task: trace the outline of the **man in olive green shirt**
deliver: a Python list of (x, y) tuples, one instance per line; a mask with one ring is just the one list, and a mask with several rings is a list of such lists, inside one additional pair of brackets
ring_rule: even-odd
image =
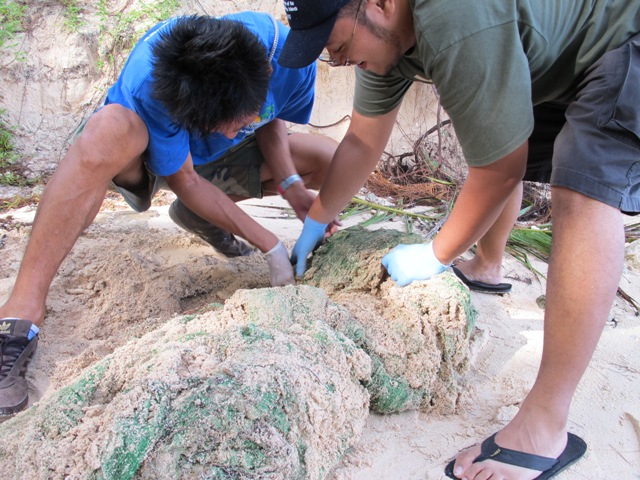
[(523, 179), (551, 184), (553, 211), (553, 251), (548, 273), (544, 344), (538, 378), (512, 421), (495, 435), (458, 456), (444, 471), (450, 477), (470, 480), (550, 478), (582, 456), (587, 444), (567, 431), (568, 407), (596, 346), (616, 294), (624, 258), (624, 230), (621, 212), (640, 213), (640, 0), (310, 0), (284, 0), (292, 30), (279, 61), (282, 65), (297, 69), (314, 61), (325, 47), (332, 65), (358, 65), (353, 116), (348, 130), (336, 152), (327, 179), (313, 205), (292, 254), (298, 276), (305, 272), (307, 255), (322, 241), (325, 227), (361, 187), (377, 163), (392, 131), (402, 98), (413, 81), (433, 82), (455, 129), (470, 171), (449, 218), (430, 244), (399, 245), (383, 258), (383, 264), (399, 287), (438, 274), (476, 243), (476, 257), (458, 266), (457, 274), (468, 284), (496, 285), (502, 278), (501, 262), (507, 238), (520, 209)]

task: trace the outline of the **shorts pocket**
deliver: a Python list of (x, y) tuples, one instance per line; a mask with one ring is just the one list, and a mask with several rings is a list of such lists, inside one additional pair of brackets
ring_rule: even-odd
[(630, 42), (621, 49), (621, 60), (622, 64), (616, 76), (621, 79), (611, 118), (602, 126), (603, 131), (624, 142), (640, 148), (640, 45)]

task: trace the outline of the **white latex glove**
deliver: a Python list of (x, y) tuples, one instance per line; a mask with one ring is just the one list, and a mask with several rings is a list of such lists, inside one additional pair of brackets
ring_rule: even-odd
[(270, 282), (272, 287), (288, 285), (295, 283), (294, 272), (286, 248), (280, 240), (275, 247), (265, 254), (269, 268)]

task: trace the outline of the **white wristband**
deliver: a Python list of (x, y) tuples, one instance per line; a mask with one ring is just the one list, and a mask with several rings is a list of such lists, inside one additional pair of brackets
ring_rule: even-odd
[(293, 174), (286, 178), (280, 183), (279, 187), (279, 191), (282, 195), (282, 192), (286, 191), (293, 183), (300, 181), (302, 181), (302, 178), (297, 174)]

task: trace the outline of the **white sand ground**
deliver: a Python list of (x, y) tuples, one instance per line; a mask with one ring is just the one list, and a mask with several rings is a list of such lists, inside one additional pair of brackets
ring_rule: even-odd
[[(157, 326), (172, 315), (210, 301), (225, 301), (236, 289), (268, 286), (266, 264), (260, 255), (229, 261), (176, 228), (168, 218), (166, 202), (143, 214), (132, 213), (119, 202), (110, 201), (79, 241), (52, 284), (40, 347), (28, 372), (33, 402), (67, 380), (79, 371), (133, 337)], [(507, 280), (514, 284), (513, 292), (505, 297), (471, 294), (479, 313), (475, 361), (467, 376), (467, 387), (456, 415), (436, 417), (414, 412), (383, 417), (372, 415), (362, 440), (335, 470), (332, 480), (399, 480), (442, 479), (445, 462), (463, 448), (481, 440), (508, 421), (535, 378), (541, 351), (543, 312), (536, 301), (544, 292), (544, 280), (536, 278), (514, 258), (504, 258)], [(28, 31), (18, 39), (19, 49), (26, 52), (24, 61), (15, 62), (12, 55), (2, 57), (3, 105), (16, 129), (16, 138), (25, 163), (36, 175), (54, 170), (76, 126), (97, 106), (103, 93), (112, 80), (109, 72), (97, 69), (96, 44), (107, 51), (98, 27), (100, 16), (95, 2), (82, 2), (84, 27), (77, 33), (64, 28), (63, 5), (53, 2), (35, 2)], [(598, 348), (574, 399), (569, 428), (590, 444), (586, 457), (558, 478), (562, 480), (640, 480), (640, 320), (626, 302), (617, 300)], [(337, 124), (330, 128), (301, 127), (308, 130), (341, 139), (348, 123), (340, 120), (350, 113), (353, 78), (352, 70), (318, 66), (317, 99), (311, 124), (322, 126)], [(8, 296), (15, 278), (35, 209), (29, 207), (0, 215), (0, 303)], [(388, 152), (398, 153), (435, 123), (437, 111), (430, 87), (413, 87), (404, 102)], [(246, 9), (269, 11), (283, 18), (281, 0), (188, 0), (181, 3), (181, 12), (219, 14)], [(265, 200), (243, 202), (245, 208), (292, 247), (302, 224)], [(640, 300), (640, 265), (634, 272), (626, 271), (621, 285)], [(119, 0), (110, 4), (114, 11), (127, 13), (143, 2)], [(16, 189), (2, 188), (0, 199), (19, 193)], [(10, 216), (14, 219), (4, 229), (2, 220)], [(537, 263), (535, 267), (544, 272), (547, 266)]]
[[(224, 301), (238, 288), (268, 286), (264, 261), (259, 253), (243, 259), (225, 259), (174, 226), (168, 217), (166, 204), (155, 206), (145, 214), (133, 214), (117, 201), (110, 201), (75, 247), (52, 286), (45, 325), (38, 353), (29, 371), (33, 402), (77, 373), (79, 369), (104, 356), (133, 336), (154, 328), (173, 313), (212, 301)], [(473, 366), (466, 377), (467, 386), (455, 415), (435, 416), (414, 412), (387, 416), (371, 415), (364, 436), (333, 473), (332, 480), (399, 480), (442, 479), (444, 465), (458, 450), (486, 437), (510, 419), (535, 378), (542, 347), (543, 311), (536, 300), (544, 293), (544, 283), (509, 255), (504, 261), (507, 280), (513, 283), (513, 292), (504, 297), (471, 293), (479, 314)], [(597, 350), (576, 395), (570, 416), (570, 430), (584, 438), (590, 447), (584, 459), (557, 478), (568, 480), (597, 479), (640, 479), (640, 320), (626, 302), (617, 300)], [(10, 293), (34, 211), (29, 207), (5, 214), (23, 226), (0, 232), (7, 235), (0, 250), (0, 302)], [(243, 201), (243, 208), (282, 238), (290, 249), (301, 230), (301, 223), (291, 216), (281, 199)], [(625, 289), (640, 298), (640, 274), (626, 269), (623, 280)], [(544, 272), (547, 266), (537, 261), (536, 268)], [(346, 221), (346, 227), (363, 217)], [(148, 311), (149, 318), (139, 316)]]

